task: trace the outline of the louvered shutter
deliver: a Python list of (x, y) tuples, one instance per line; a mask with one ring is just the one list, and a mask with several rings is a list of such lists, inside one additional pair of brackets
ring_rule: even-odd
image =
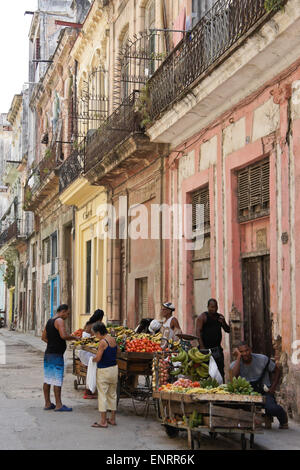
[(270, 191), (269, 179), (270, 175), (269, 164), (269, 158), (259, 163), (250, 166), (238, 172), (238, 200), (239, 220), (242, 221), (248, 220), (266, 215), (269, 213)]
[(208, 186), (199, 191), (195, 192), (192, 197), (192, 226), (193, 230), (195, 230), (197, 226), (197, 215), (198, 213), (201, 217), (202, 212), (200, 210), (199, 205), (203, 205), (204, 207), (204, 230), (209, 230), (210, 226), (210, 207), (209, 194), (209, 190)]

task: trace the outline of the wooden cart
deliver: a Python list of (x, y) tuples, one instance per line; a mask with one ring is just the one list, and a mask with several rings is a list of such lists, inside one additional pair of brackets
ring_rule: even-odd
[[(152, 367), (153, 353), (127, 352), (118, 352), (117, 360), (118, 366), (118, 387), (117, 391), (118, 401), (123, 398), (131, 398), (136, 414), (138, 414), (135, 404), (135, 401), (145, 402), (145, 412), (147, 415), (152, 399), (152, 382), (151, 378), (152, 374)], [(144, 386), (139, 385), (139, 376), (145, 376), (145, 382)]]
[[(199, 448), (201, 444), (201, 436), (204, 431), (209, 431), (211, 438), (216, 438), (217, 433), (241, 434), (241, 448), (246, 450), (248, 442), (245, 435), (250, 434), (250, 448), (253, 448), (255, 434), (263, 432), (264, 414), (263, 415), (264, 398), (260, 396), (230, 395), (216, 394), (194, 394), (189, 395), (181, 393), (163, 392), (153, 391), (153, 397), (158, 401), (159, 407), (159, 417), (169, 437), (173, 437), (177, 436), (180, 430), (186, 430), (188, 437), (188, 445), (190, 449), (195, 449), (197, 443)], [(187, 418), (195, 411), (202, 415), (202, 422), (201, 426), (190, 428)]]
[(73, 349), (73, 375), (77, 376), (76, 377), (74, 381), (74, 387), (77, 391), (80, 385), (81, 385), (85, 386), (86, 382), (87, 368), (75, 355), (75, 349)]

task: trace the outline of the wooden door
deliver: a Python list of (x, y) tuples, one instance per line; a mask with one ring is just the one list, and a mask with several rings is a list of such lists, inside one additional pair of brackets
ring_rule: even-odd
[(253, 352), (269, 356), (273, 356), (272, 337), (272, 327), (270, 313), (270, 263), (269, 256), (256, 257), (243, 260), (243, 293), (244, 315), (244, 331), (245, 339), (252, 348)]

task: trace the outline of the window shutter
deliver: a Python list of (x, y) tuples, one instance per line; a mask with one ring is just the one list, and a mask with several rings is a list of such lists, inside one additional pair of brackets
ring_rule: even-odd
[(239, 220), (244, 221), (263, 216), (269, 214), (270, 192), (270, 188), (269, 179), (270, 175), (269, 166), (269, 159), (268, 159), (253, 165), (252, 165), (238, 172), (238, 200)]
[(204, 205), (204, 230), (209, 230), (210, 228), (210, 209), (209, 190), (208, 186), (199, 191), (195, 192), (192, 197), (192, 226), (193, 230), (195, 230), (197, 225), (197, 205)]

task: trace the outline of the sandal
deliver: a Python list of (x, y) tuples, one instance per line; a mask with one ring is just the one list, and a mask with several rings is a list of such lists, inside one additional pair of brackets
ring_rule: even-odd
[(106, 428), (109, 426), (105, 425), (102, 425), (96, 422), (92, 425), (91, 426), (91, 427), (98, 428)]
[(118, 424), (114, 422), (114, 423), (110, 421), (112, 420), (108, 419), (107, 422), (111, 425), (117, 426), (116, 425)]

